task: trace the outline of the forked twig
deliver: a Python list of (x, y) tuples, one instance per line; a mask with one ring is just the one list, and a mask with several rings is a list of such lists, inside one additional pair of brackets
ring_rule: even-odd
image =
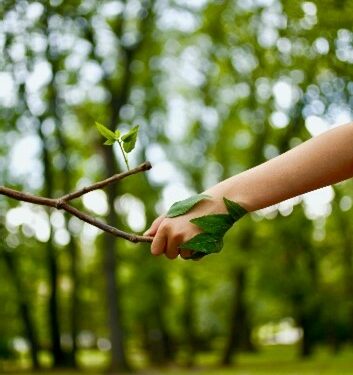
[(56, 199), (37, 196), (30, 194), (21, 192), (4, 186), (0, 186), (0, 195), (4, 195), (15, 200), (28, 202), (33, 204), (45, 206), (63, 210), (80, 219), (100, 229), (117, 237), (120, 237), (134, 243), (141, 242), (152, 242), (152, 237), (138, 235), (125, 232), (107, 224), (79, 210), (67, 203), (82, 196), (92, 191), (103, 188), (124, 178), (137, 173), (146, 171), (152, 168), (151, 164), (149, 162), (145, 162), (137, 167), (128, 171), (117, 174), (109, 178), (86, 187), (74, 192), (65, 195)]

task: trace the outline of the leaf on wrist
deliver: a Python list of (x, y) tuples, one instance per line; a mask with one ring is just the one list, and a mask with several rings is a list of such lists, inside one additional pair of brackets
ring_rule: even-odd
[(184, 200), (176, 202), (171, 206), (166, 215), (166, 216), (170, 218), (182, 215), (186, 213), (192, 209), (197, 203), (204, 199), (210, 198), (211, 197), (205, 194), (199, 194), (190, 197)]
[(233, 218), (228, 214), (215, 214), (213, 215), (207, 215), (200, 217), (195, 218), (190, 220), (190, 222), (196, 225), (206, 233), (211, 233), (216, 234), (222, 236), (231, 228), (234, 222)]
[(238, 204), (232, 201), (227, 199), (228, 198), (223, 197), (223, 200), (229, 213), (230, 214), (234, 221), (234, 222), (237, 221), (247, 213), (248, 211), (246, 210)]
[(209, 254), (201, 252), (199, 251), (194, 252), (190, 257), (184, 257), (185, 260), (190, 260), (188, 259), (195, 260), (199, 260), (205, 256)]
[(229, 214), (215, 214), (198, 217), (190, 220), (190, 222), (198, 226), (203, 232), (198, 234), (178, 247), (181, 249), (193, 250), (195, 252), (189, 257), (184, 259), (189, 259), (196, 260), (200, 259), (204, 256), (213, 253), (217, 253), (221, 251), (223, 246), (223, 238), (225, 234), (232, 226), (232, 225), (247, 213), (245, 209), (236, 203), (223, 197), (223, 199)]

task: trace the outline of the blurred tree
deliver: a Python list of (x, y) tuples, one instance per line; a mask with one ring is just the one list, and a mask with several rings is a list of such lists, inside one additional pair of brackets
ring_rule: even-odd
[(27, 294), (19, 274), (19, 269), (17, 265), (12, 252), (7, 249), (1, 249), (1, 256), (5, 262), (8, 269), (8, 273), (12, 279), (16, 292), (18, 301), (19, 311), (25, 332), (25, 336), (28, 340), (30, 347), (30, 351), (33, 369), (40, 369), (39, 358), (39, 344), (37, 335), (34, 323), (31, 315), (31, 311), (30, 304), (27, 297), (26, 298)]
[[(102, 146), (93, 124), (96, 119), (109, 127), (125, 130), (136, 124), (140, 125), (141, 135), (131, 163), (150, 158), (154, 166), (151, 172), (78, 203), (113, 225), (140, 230), (174, 201), (200, 191), (222, 179), (266, 160), (329, 128), (329, 123), (342, 123), (351, 119), (352, 95), (351, 69), (352, 59), (351, 2), (264, 0), (214, 2), (85, 0), (51, 1), (3, 0), (0, 9), (0, 182), (24, 190), (54, 196), (116, 172), (123, 166), (115, 149)], [(219, 343), (225, 343), (220, 360), (229, 364), (237, 351), (252, 349), (256, 327), (290, 317), (303, 332), (301, 354), (310, 354), (318, 343), (328, 343), (336, 350), (353, 335), (352, 282), (352, 241), (348, 230), (351, 219), (351, 185), (347, 183), (335, 187), (337, 205), (325, 200), (323, 213), (312, 214), (305, 198), (302, 209), (290, 202), (250, 216), (228, 235), (223, 253), (197, 263), (170, 262), (150, 257), (147, 246), (134, 247), (105, 234), (101, 239), (95, 230), (68, 217), (1, 200), (0, 215), (5, 227), (4, 242), (11, 250), (12, 284), (0, 273), (0, 298), (4, 303), (0, 313), (0, 332), (7, 349), (28, 323), (32, 328), (22, 335), (32, 342), (32, 363), (37, 364), (36, 348), (51, 352), (55, 366), (75, 366), (81, 349), (111, 351), (111, 370), (131, 369), (137, 352), (152, 364), (163, 364), (179, 360), (191, 367), (201, 351), (219, 350)]]

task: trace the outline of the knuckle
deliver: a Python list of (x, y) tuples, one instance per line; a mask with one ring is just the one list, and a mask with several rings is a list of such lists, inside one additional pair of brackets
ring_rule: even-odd
[(164, 233), (165, 233), (169, 232), (170, 226), (168, 222), (162, 221), (162, 223), (161, 223), (159, 228), (161, 232), (162, 231)]
[(182, 243), (183, 241), (183, 237), (184, 239), (183, 233), (177, 232), (176, 234), (175, 232), (173, 236), (174, 240), (178, 243)]
[(162, 221), (164, 218), (165, 217), (161, 216), (157, 218), (156, 218), (153, 223), (153, 225), (157, 225), (162, 222)]

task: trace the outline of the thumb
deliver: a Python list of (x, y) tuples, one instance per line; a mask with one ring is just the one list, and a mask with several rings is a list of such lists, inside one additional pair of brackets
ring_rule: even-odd
[(146, 236), (154, 236), (156, 233), (159, 227), (159, 226), (165, 217), (165, 215), (162, 215), (155, 219), (149, 229), (144, 232), (143, 235)]

